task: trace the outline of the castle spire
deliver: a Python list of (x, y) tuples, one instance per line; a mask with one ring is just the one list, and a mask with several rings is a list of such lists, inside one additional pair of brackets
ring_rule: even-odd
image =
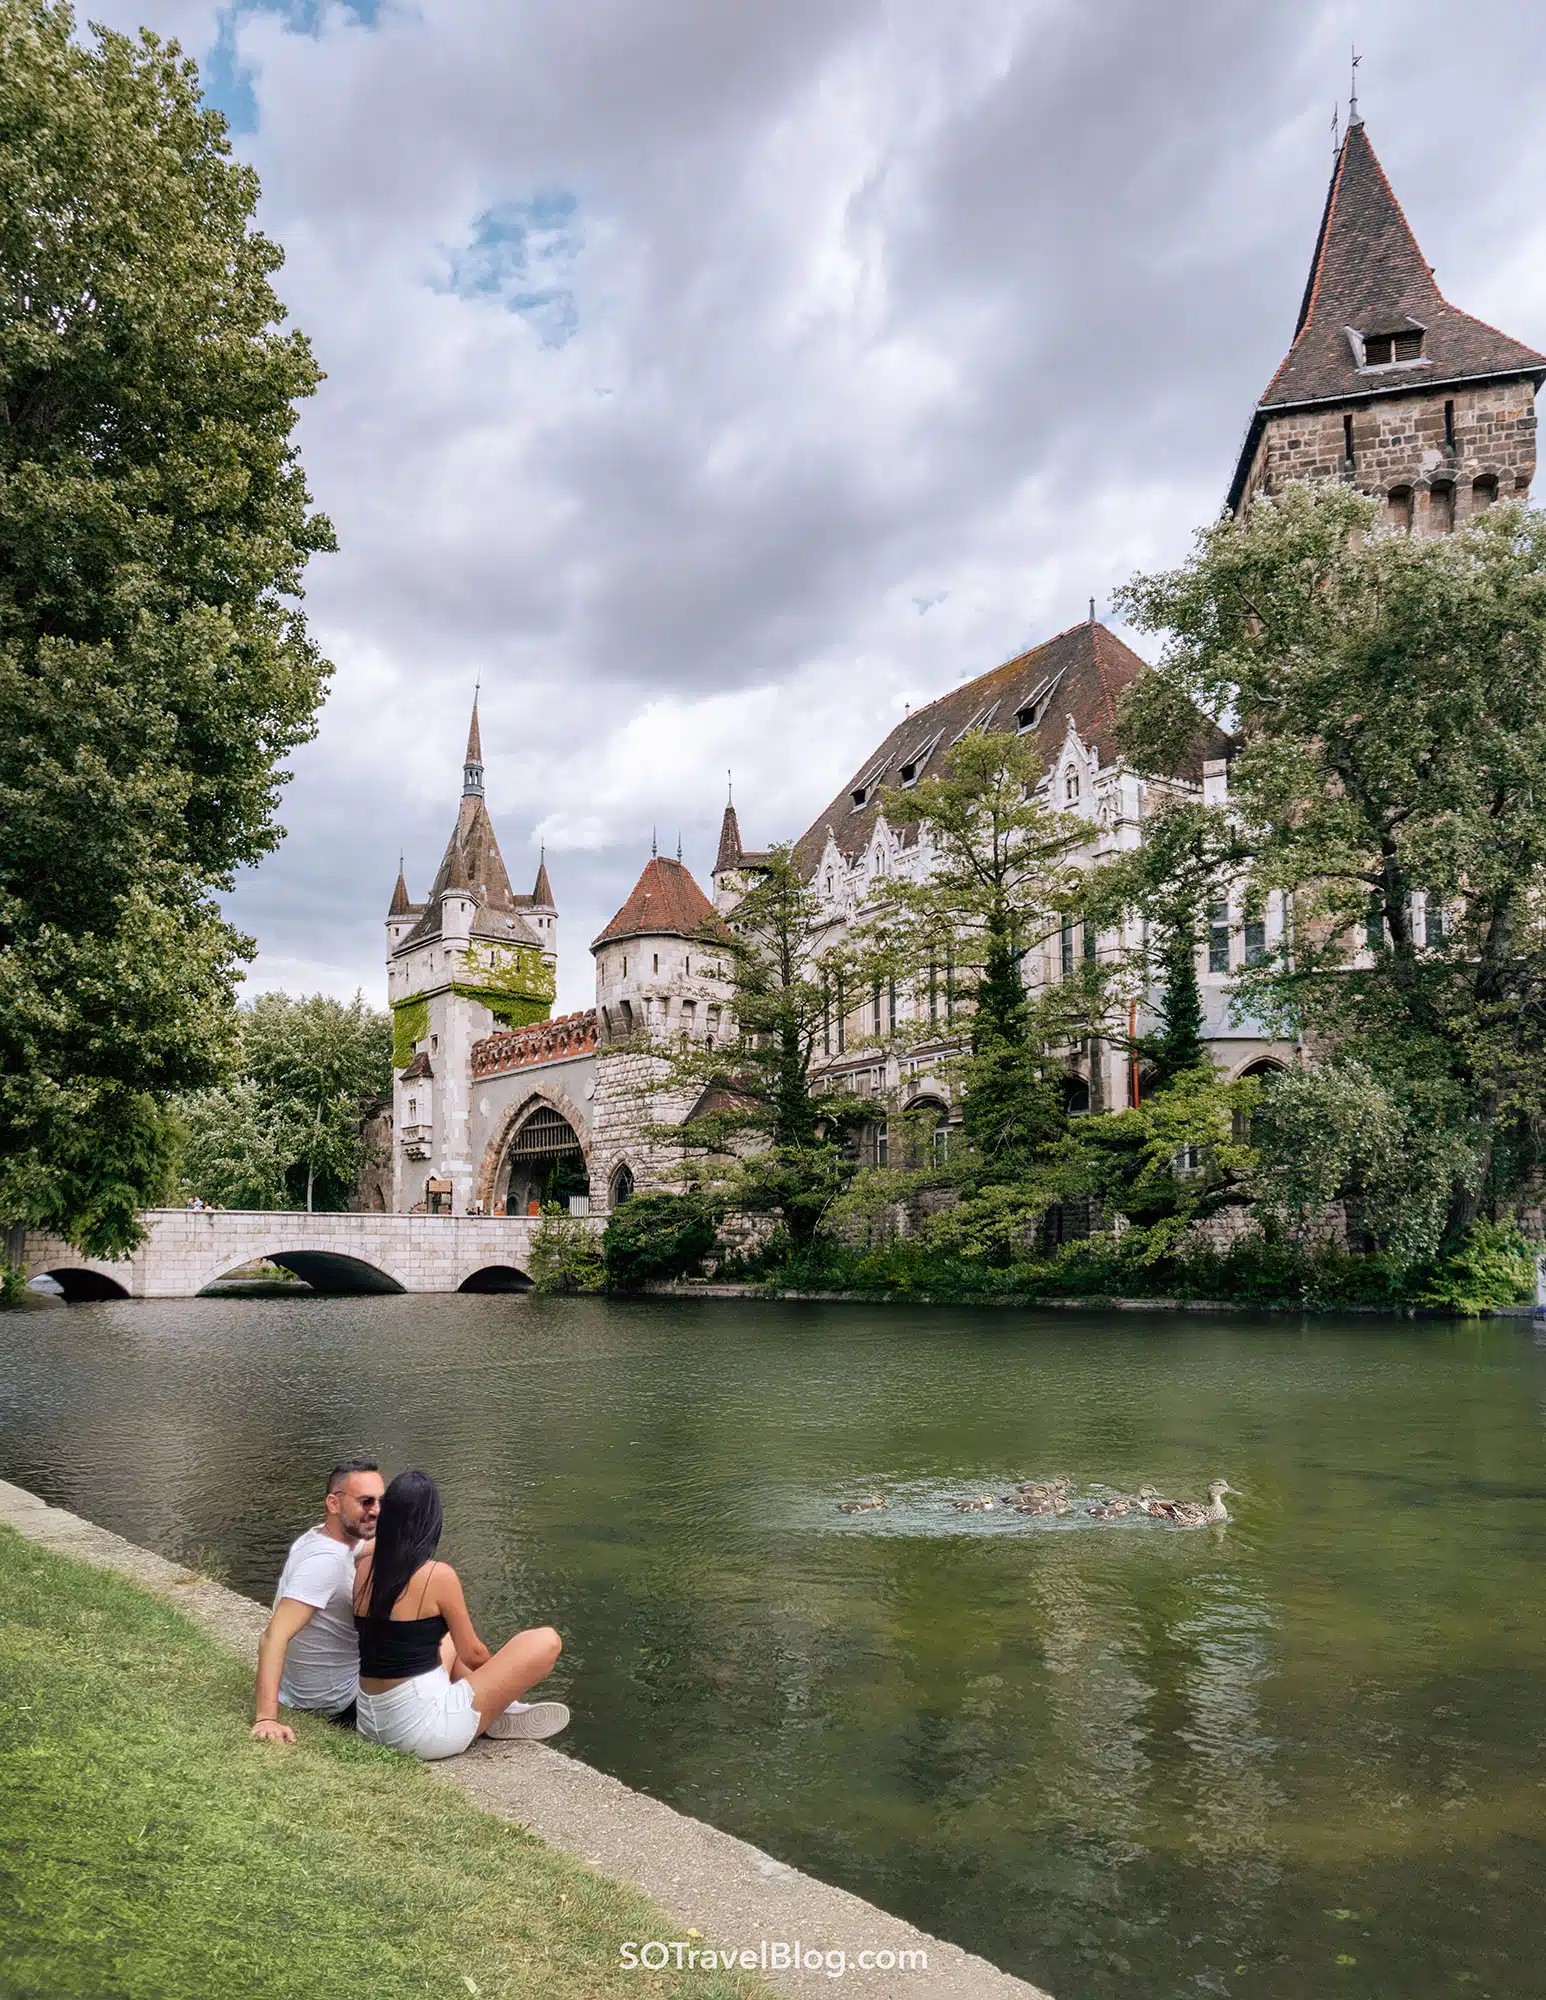
[(404, 858), (400, 853), (400, 863), (398, 876), (389, 908), (389, 917), (400, 917), (409, 914), (411, 907), (404, 871)]
[(483, 797), (484, 779), (478, 708), (478, 690), (476, 687), (464, 760), (464, 774), (463, 797)]
[(713, 872), (717, 875), (737, 869), (740, 864), (743, 852), (736, 811), (733, 804), (727, 801), (722, 820), (721, 834)]
[(555, 901), (545, 861), (545, 843), (539, 857), (539, 867), (532, 895), (532, 903), (534, 907), (543, 909), (556, 908)]

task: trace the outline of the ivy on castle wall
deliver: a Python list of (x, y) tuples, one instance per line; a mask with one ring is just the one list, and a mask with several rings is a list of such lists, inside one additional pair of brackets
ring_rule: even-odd
[(394, 1003), (392, 1007), (393, 1025), (393, 1066), (397, 1071), (405, 1068), (412, 1062), (416, 1043), (427, 1036), (429, 1028), (429, 1000), (422, 998), (413, 998)]
[[(466, 972), (485, 975), (467, 990), (475, 994), (489, 992), (551, 1004), (556, 994), (556, 977), (553, 961), (535, 948), (500, 946), (473, 942), (468, 947), (464, 962)], [(543, 1014), (531, 1018), (540, 1019), (547, 1017)]]
[(522, 1028), (547, 1020), (551, 1012), (551, 995), (545, 999), (531, 997), (524, 993), (462, 983), (453, 983), (451, 991), (458, 996), (485, 1006), (501, 1026), (508, 1029)]

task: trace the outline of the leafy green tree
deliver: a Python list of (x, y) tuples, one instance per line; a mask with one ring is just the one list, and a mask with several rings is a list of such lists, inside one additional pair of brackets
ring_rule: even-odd
[(222, 919), (214, 895), (281, 838), (273, 817), (284, 756), (310, 735), (327, 673), (298, 606), (306, 560), (333, 545), (329, 523), (312, 509), (291, 437), (295, 399), (313, 393), (320, 377), (304, 337), (281, 329), (284, 312), (270, 282), (282, 253), (251, 225), (259, 186), (230, 156), (222, 118), (202, 108), (195, 66), (150, 34), (74, 42), (72, 10), (47, 0), (0, 0), (0, 825), (0, 1220), (57, 1229), (91, 1252), (123, 1251), (137, 1238), (136, 1209), (162, 1192), (176, 1149), (166, 1098), (216, 1081), (230, 1053), (234, 980), (252, 945)]
[(211, 1205), (229, 1209), (276, 1210), (292, 1206), (285, 1177), (296, 1156), (299, 1133), (293, 1121), (249, 1078), (188, 1096), (178, 1104), (181, 1186), (184, 1197), (195, 1195)]
[(845, 1136), (865, 1113), (858, 1100), (841, 1091), (813, 1095), (810, 1070), (838, 991), (853, 991), (853, 958), (826, 945), (827, 921), (818, 899), (800, 874), (789, 846), (771, 849), (752, 887), (728, 918), (706, 927), (701, 941), (729, 966), (735, 1032), (714, 1047), (687, 1040), (662, 1053), (661, 1076), (669, 1090), (690, 1098), (693, 1108), (685, 1124), (656, 1127), (656, 1138), (686, 1147), (689, 1180), (722, 1212), (733, 1209), (779, 1217), (797, 1247), (808, 1245), (837, 1197), (852, 1179), (857, 1164)]
[(1241, 1002), (1279, 1031), (1360, 1063), (1397, 1105), (1409, 1129), (1431, 1137), (1449, 1162), (1446, 1198), (1432, 1219), (1430, 1248), (1454, 1242), (1537, 1162), (1546, 1110), (1546, 623), (1546, 519), (1514, 506), (1495, 507), (1458, 534), (1425, 539), (1381, 529), (1378, 506), (1347, 488), (1298, 488), (1204, 531), (1184, 568), (1132, 582), (1123, 602), (1140, 627), (1171, 634), (1161, 664), (1126, 695), (1123, 738), (1141, 768), (1169, 768), (1195, 735), (1197, 710), (1237, 731), (1229, 803), (1248, 901), (1283, 893), (1289, 922), (1285, 948), (1239, 976)]
[(224, 1206), (343, 1209), (351, 1196), (363, 1158), (363, 1124), (370, 1105), (391, 1087), (391, 1025), (388, 1015), (371, 1009), (359, 993), (348, 1005), (322, 995), (294, 999), (282, 992), (260, 996), (239, 1014), (239, 1076), (237, 1082), (181, 1101), (186, 1191)]
[(609, 1218), (601, 1247), (608, 1288), (620, 1291), (636, 1290), (646, 1279), (688, 1275), (698, 1272), (716, 1243), (716, 1213), (699, 1193), (654, 1192), (634, 1195), (616, 1207)]
[(1172, 1076), (1135, 1106), (1115, 1113), (1072, 1122), (1065, 1149), (1072, 1184), (1096, 1198), (1108, 1216), (1123, 1216), (1130, 1225), (1123, 1248), (1149, 1263), (1179, 1250), (1186, 1228), (1229, 1207), (1244, 1207), (1251, 1199), (1250, 1173), (1257, 1157), (1246, 1135), (1259, 1086), (1252, 1082), (1228, 1086), (1207, 1058)]
[(934, 1234), (973, 1254), (1007, 1254), (1013, 1240), (1058, 1194), (1060, 1181), (1046, 1172), (1066, 1124), (1063, 1053), (1100, 1012), (1101, 968), (1081, 954), (1073, 977), (1034, 993), (1027, 985), (1027, 962), (1077, 911), (1083, 877), (1073, 857), (1089, 838), (1084, 822), (1048, 807), (1040, 791), (1044, 770), (1032, 742), (1005, 732), (973, 732), (956, 744), (942, 777), (882, 794), (882, 810), (892, 824), (916, 826), (930, 860), (922, 879), (886, 878), (877, 888), (885, 903), (859, 935), (873, 973), (910, 980), (915, 992), (945, 988), (943, 1015), (959, 1019), (966, 1047), (947, 1069), (962, 1102), (964, 1148), (912, 1171), (869, 1179), (859, 1195), (891, 1203), (912, 1183), (951, 1187), (959, 1203), (933, 1225)]
[(601, 1291), (606, 1277), (601, 1241), (588, 1224), (555, 1203), (547, 1203), (531, 1242), (531, 1273), (536, 1291), (543, 1295)]

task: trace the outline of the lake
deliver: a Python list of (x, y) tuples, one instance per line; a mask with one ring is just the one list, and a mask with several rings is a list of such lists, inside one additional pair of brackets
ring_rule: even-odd
[[(548, 1301), (529, 1296), (239, 1298), (95, 1305), (0, 1316), (0, 1474), (171, 1556), (219, 1555), (235, 1587), (267, 1600), (288, 1540), (319, 1513), (321, 1474), (333, 1457), (374, 1450), (388, 1472), (421, 1464), (442, 1482), (448, 1536), (482, 1635), (497, 1645), (519, 1624), (557, 1623), (567, 1647), (551, 1689), (576, 1711), (561, 1748), (1075, 2000), (1161, 1995), (1511, 1996), (1546, 1993), (1540, 1937), (1546, 1872), (1545, 1349), (1526, 1321), (1440, 1324), (780, 1304)], [(957, 1514), (948, 1499), (1061, 1473), (1076, 1485), (1199, 1495), (1213, 1475), (1240, 1489), (1230, 1525), (1183, 1534), (1154, 1522)], [(884, 1512), (844, 1517), (839, 1499), (885, 1493)]]

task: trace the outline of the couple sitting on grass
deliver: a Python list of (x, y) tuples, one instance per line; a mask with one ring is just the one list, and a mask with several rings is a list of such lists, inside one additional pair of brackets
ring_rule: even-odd
[(435, 1557), (442, 1530), (442, 1506), (436, 1485), (423, 1471), (401, 1472), (385, 1487), (375, 1462), (356, 1459), (335, 1466), (328, 1477), (324, 1519), (291, 1544), (259, 1650), (254, 1737), (293, 1743), (294, 1731), (278, 1718), (280, 1706), (316, 1711), (376, 1742), (432, 1761), (461, 1753), (479, 1736), (527, 1739), (549, 1737), (568, 1725), (570, 1711), (559, 1702), (524, 1703), (518, 1698), (553, 1669), (562, 1645), (551, 1626), (522, 1631), (492, 1654), (472, 1625), (456, 1570)]

